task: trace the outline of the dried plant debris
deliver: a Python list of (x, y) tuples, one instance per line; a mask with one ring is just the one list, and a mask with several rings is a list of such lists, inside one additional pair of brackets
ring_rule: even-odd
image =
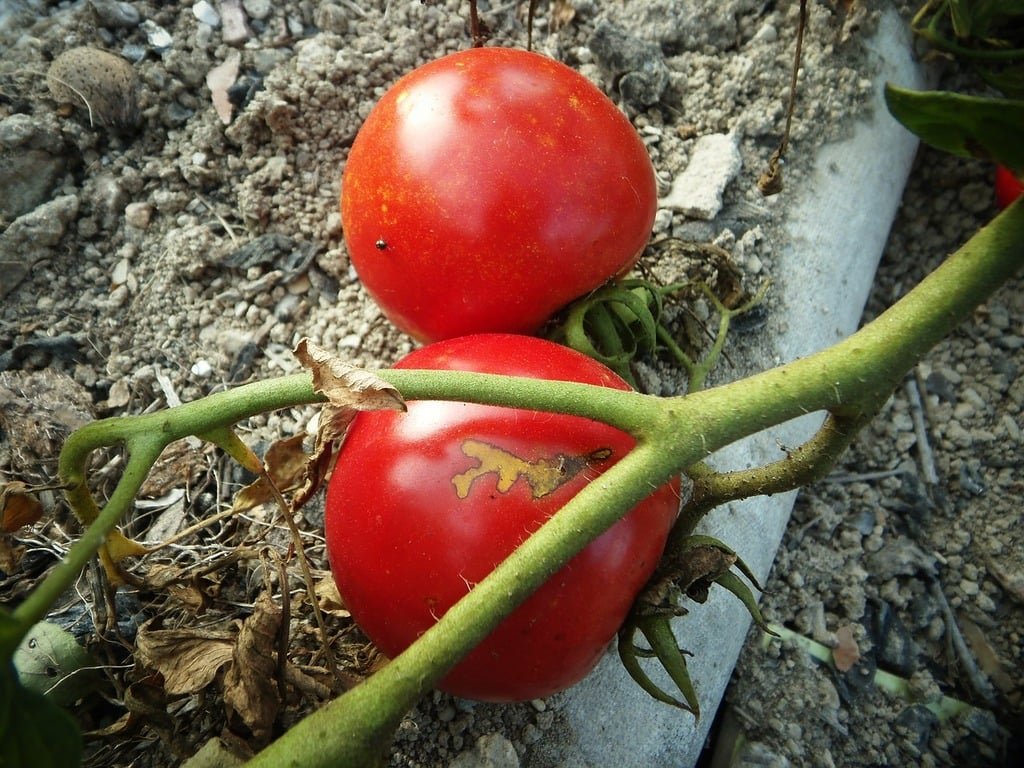
[(237, 633), (232, 631), (195, 628), (163, 629), (153, 628), (150, 621), (139, 629), (136, 639), (136, 652), (138, 660), (146, 666), (162, 674), (166, 692), (170, 695), (185, 694), (198, 692), (213, 682), (221, 668), (232, 660)]
[(117, 55), (92, 47), (77, 47), (64, 52), (53, 61), (47, 72), (47, 85), (53, 97), (63, 104), (70, 104), (87, 111), (90, 125), (98, 125), (119, 129), (133, 128), (139, 121), (138, 96), (139, 84), (135, 73), (130, 63)]

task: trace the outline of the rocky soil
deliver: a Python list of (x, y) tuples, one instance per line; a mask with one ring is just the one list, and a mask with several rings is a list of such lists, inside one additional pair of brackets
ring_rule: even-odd
[[(347, 264), (337, 206), (341, 167), (360, 123), (387, 86), (417, 64), (469, 44), (462, 2), (398, 3), (243, 0), (155, 2), (9, 0), (0, 6), (0, 479), (47, 483), (64, 434), (92, 418), (154, 410), (250, 380), (298, 370), (290, 349), (304, 335), (366, 367), (388, 365), (414, 345), (384, 321)], [(830, 479), (802, 496), (763, 603), (770, 619), (822, 644), (856, 643), (860, 660), (844, 675), (811, 661), (799, 645), (751, 636), (714, 741), (724, 750), (742, 733), (746, 765), (1010, 765), (1020, 713), (1022, 598), (1020, 487), (1022, 310), (1019, 285), (1010, 286), (921, 366)], [(289, 534), (268, 503), (229, 517), (232, 496), (249, 478), (208, 446), (182, 441), (161, 460), (126, 528), (138, 540), (168, 544), (131, 567), (138, 584), (113, 594), (98, 567), (90, 569), (52, 617), (87, 647), (100, 670), (96, 683), (73, 708), (88, 737), (88, 765), (177, 765), (214, 736), (251, 749), (372, 668), (376, 659), (331, 596), (316, 503), (300, 522), (341, 675), (329, 675), (301, 574), (288, 560)], [(582, 70), (624, 107), (650, 148), (663, 196), (647, 265), (666, 280), (683, 276), (678, 243), (712, 244), (727, 251), (750, 291), (771, 275), (785, 195), (765, 199), (755, 186), (784, 123), (796, 3), (555, 0), (537, 11), (536, 47)], [(890, 303), (993, 213), (987, 167), (922, 155), (888, 250), (868, 316)], [(872, 87), (860, 48), (881, 3), (813, 2), (786, 182), (798, 186), (813, 147), (842, 136)], [(557, 699), (501, 709), (435, 696), (413, 711), (398, 734), (392, 766), (539, 765), (540, 747), (558, 714)], [(290, 594), (290, 687), (265, 711), (226, 711), (223, 698), (242, 623), (275, 616), (265, 597)], [(15, 604), (67, 548), (79, 529), (55, 494), (44, 491), (45, 517), (0, 539), (0, 601)], [(314, 411), (299, 409), (252, 420), (243, 436), (258, 449), (305, 430)], [(525, 4), (481, 6), (496, 44), (524, 45)], [(980, 705), (966, 716), (939, 723), (920, 705), (941, 692)], [(678, 393), (682, 377), (663, 360), (649, 360), (639, 372), (648, 390)], [(910, 679), (912, 700), (894, 698), (863, 683), (875, 666)], [(749, 349), (783, 317), (769, 296), (758, 322), (740, 329), (735, 344)], [(97, 481), (108, 490), (121, 462), (113, 453), (96, 465)], [(169, 645), (154, 644), (159, 629), (180, 631)], [(709, 170), (696, 183), (691, 160)]]

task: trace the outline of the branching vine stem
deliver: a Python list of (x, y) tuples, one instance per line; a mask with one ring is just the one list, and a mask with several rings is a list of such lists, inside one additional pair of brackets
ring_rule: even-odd
[[(671, 476), (688, 469), (702, 489), (684, 524), (691, 528), (712, 502), (792, 487), (821, 473), (924, 354), (1024, 265), (1024, 201), (1016, 202), (893, 307), (845, 341), (813, 355), (736, 382), (680, 397), (662, 398), (584, 385), (458, 372), (391, 370), (378, 372), (408, 399), (456, 400), (568, 413), (600, 420), (633, 434), (638, 446), (583, 490), (450, 610), (410, 648), (364, 682), (298, 724), (251, 761), (251, 766), (364, 767), (378, 762), (403, 714), (510, 612), (592, 540)], [(47, 612), (130, 507), (148, 471), (166, 445), (187, 435), (205, 435), (233, 451), (238, 448), (223, 430), (258, 413), (319, 401), (307, 373), (250, 384), (160, 412), (94, 422), (71, 434), (62, 452), (58, 472), (70, 505), (89, 527), (67, 556), (10, 616), (22, 635)], [(789, 457), (764, 468), (714, 476), (700, 463), (715, 451), (739, 439), (812, 411), (826, 411), (829, 416), (820, 432)], [(128, 455), (125, 472), (101, 511), (87, 486), (86, 469), (93, 449), (122, 444)], [(6, 631), (5, 646), (14, 635)]]

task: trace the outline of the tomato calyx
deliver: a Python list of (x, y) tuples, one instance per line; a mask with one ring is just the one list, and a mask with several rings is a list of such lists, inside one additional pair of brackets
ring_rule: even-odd
[[(750, 311), (760, 304), (768, 287), (767, 283), (751, 297), (737, 289), (729, 304), (704, 280), (680, 282), (664, 285), (646, 279), (630, 278), (608, 284), (570, 305), (565, 314), (565, 319), (549, 333), (550, 337), (608, 366), (637, 389), (638, 383), (633, 373), (633, 364), (642, 357), (664, 351), (688, 373), (688, 389), (692, 392), (700, 389), (724, 350), (724, 343), (733, 319)], [(669, 301), (693, 300), (702, 295), (719, 316), (719, 327), (707, 352), (700, 358), (693, 349), (685, 349), (677, 342), (668, 326), (666, 309)]]
[[(754, 573), (735, 551), (716, 538), (700, 535), (692, 535), (683, 540), (675, 550), (667, 551), (648, 585), (638, 598), (618, 637), (618, 652), (623, 665), (637, 684), (656, 700), (690, 712), (696, 718), (700, 717), (699, 701), (687, 668), (685, 657), (689, 653), (679, 647), (671, 625), (671, 619), (689, 613), (682, 603), (684, 597), (700, 604), (706, 602), (711, 585), (718, 584), (740, 599), (759, 628), (769, 634), (774, 635), (761, 613), (751, 588), (733, 571), (734, 567), (756, 590), (763, 591)], [(640, 658), (656, 658), (677, 688), (681, 699), (671, 694), (652, 680), (640, 663)], [(636, 641), (637, 632), (644, 637), (648, 647), (639, 646)]]

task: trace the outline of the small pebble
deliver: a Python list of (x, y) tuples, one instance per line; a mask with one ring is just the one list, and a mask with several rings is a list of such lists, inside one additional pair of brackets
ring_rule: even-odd
[(196, 19), (202, 23), (214, 28), (219, 26), (221, 21), (220, 16), (215, 8), (206, 0), (200, 0), (192, 6), (192, 12)]
[(148, 19), (141, 24), (141, 28), (145, 31), (149, 43), (151, 47), (156, 53), (161, 54), (171, 48), (173, 44), (173, 39), (170, 33), (165, 29), (151, 20)]
[(705, 220), (714, 219), (722, 207), (722, 199), (726, 186), (738, 173), (742, 164), (738, 137), (733, 134), (715, 134), (703, 136), (696, 141), (688, 166), (673, 182), (671, 192), (658, 203), (662, 207), (677, 210), (690, 217)]
[(244, 43), (252, 37), (252, 31), (249, 27), (247, 17), (240, 0), (224, 0), (220, 5), (222, 25), (222, 41), (229, 45), (239, 45)]
[(141, 19), (139, 11), (130, 3), (117, 0), (89, 0), (91, 5), (101, 25), (110, 28), (132, 28), (138, 25)]
[(125, 221), (128, 225), (140, 230), (146, 230), (150, 223), (153, 211), (153, 206), (146, 202), (129, 203), (125, 208)]
[(119, 56), (91, 47), (78, 47), (64, 52), (53, 61), (47, 72), (47, 85), (52, 95), (60, 102), (74, 105), (86, 111), (91, 125), (100, 125), (118, 128), (127, 128), (136, 125), (139, 119), (138, 104), (138, 81), (131, 64)]
[(242, 4), (245, 11), (250, 18), (263, 21), (268, 18), (273, 10), (273, 6), (271, 0), (243, 0)]
[(211, 374), (213, 369), (211, 364), (206, 359), (200, 359), (193, 364), (190, 369), (192, 374), (200, 378), (206, 378)]

